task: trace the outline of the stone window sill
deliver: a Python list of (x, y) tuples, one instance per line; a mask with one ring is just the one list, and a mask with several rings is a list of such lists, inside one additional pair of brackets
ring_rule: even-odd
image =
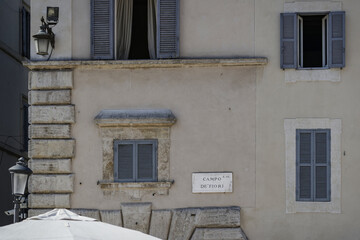
[(285, 72), (285, 82), (290, 83), (305, 81), (316, 81), (335, 82), (340, 82), (341, 80), (341, 75), (340, 77), (341, 70), (337, 68), (334, 68), (330, 69), (286, 69)]
[(132, 199), (136, 199), (140, 200), (144, 195), (152, 194), (153, 196), (158, 195), (169, 195), (169, 190), (173, 184), (174, 180), (170, 181), (152, 182), (114, 182), (110, 180), (98, 180), (98, 184), (104, 192), (125, 192), (130, 195)]

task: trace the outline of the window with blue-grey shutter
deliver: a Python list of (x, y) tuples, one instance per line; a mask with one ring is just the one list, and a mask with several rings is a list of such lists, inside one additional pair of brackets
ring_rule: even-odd
[(326, 202), (330, 201), (330, 129), (298, 129), (296, 132), (296, 201), (322, 202)]
[(157, 181), (157, 140), (115, 140), (114, 143), (114, 180), (121, 182), (146, 182)]
[(345, 12), (331, 12), (327, 14), (305, 13), (281, 13), (280, 30), (280, 66), (284, 69), (288, 68), (303, 69), (313, 69), (318, 68), (322, 69), (327, 68), (340, 68), (345, 67)]
[(329, 52), (330, 50), (329, 59), (329, 63), (330, 67), (339, 67), (341, 68), (345, 66), (345, 12), (330, 12), (329, 15), (329, 21), (330, 25), (329, 30)]
[[(114, 5), (117, 0), (91, 0), (91, 59), (114, 59), (114, 51), (115, 47), (114, 38)], [(156, 30), (156, 48), (157, 58), (175, 58), (179, 56), (179, 0), (158, 0), (157, 3)]]
[(114, 49), (113, 51), (114, 43), (114, 0), (92, 0), (91, 3), (91, 55), (92, 59), (114, 59)]
[(281, 38), (281, 47), (280, 45), (281, 53), (281, 68), (296, 68), (297, 64), (297, 29), (296, 25), (297, 19), (297, 14), (293, 13), (281, 13), (281, 20), (280, 24), (281, 32), (280, 30)]
[(158, 58), (175, 58), (179, 56), (179, 0), (158, 0), (157, 3), (158, 4), (157, 9), (158, 14), (157, 17), (157, 54)]

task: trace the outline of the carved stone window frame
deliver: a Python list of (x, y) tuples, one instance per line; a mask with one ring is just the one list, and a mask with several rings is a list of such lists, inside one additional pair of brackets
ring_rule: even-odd
[[(145, 194), (168, 195), (168, 190), (174, 181), (170, 179), (170, 128), (176, 121), (174, 114), (168, 109), (117, 109), (113, 110), (103, 110), (99, 112), (95, 118), (95, 123), (99, 126), (102, 142), (103, 164), (103, 179), (98, 181), (102, 190), (110, 192), (125, 192), (133, 198), (140, 198)], [(158, 182), (114, 182), (114, 141), (119, 140), (147, 140), (154, 139), (158, 140), (157, 163)], [(135, 190), (137, 197), (130, 192)]]

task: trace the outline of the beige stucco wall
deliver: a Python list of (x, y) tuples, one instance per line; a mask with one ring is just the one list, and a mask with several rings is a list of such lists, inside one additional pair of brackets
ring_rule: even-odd
[[(359, 208), (360, 190), (355, 186), (360, 180), (359, 169), (360, 113), (358, 109), (360, 82), (360, 69), (358, 65), (360, 31), (358, 26), (360, 1), (352, 0), (342, 0), (340, 6), (346, 13), (346, 67), (341, 70), (335, 82), (322, 79), (307, 81), (286, 81), (287, 70), (280, 69), (280, 51), (279, 47), (280, 15), (284, 8), (284, 0), (252, 0), (200, 1), (182, 0), (180, 14), (180, 55), (184, 57), (233, 56), (264, 56), (269, 58), (268, 66), (258, 69), (242, 67), (114, 70), (83, 70), (79, 68), (74, 71), (74, 88), (72, 94), (72, 102), (76, 107), (76, 123), (73, 127), (73, 136), (76, 140), (76, 153), (73, 163), (75, 177), (74, 192), (71, 197), (71, 208), (119, 209), (120, 202), (128, 199), (104, 196), (96, 182), (102, 178), (101, 141), (98, 128), (92, 119), (100, 110), (110, 108), (170, 108), (179, 120), (171, 129), (170, 175), (175, 181), (168, 196), (146, 197), (142, 200), (152, 202), (155, 208), (175, 208), (180, 207), (237, 205), (242, 207), (241, 225), (250, 239), (357, 239), (359, 235)], [(340, 119), (342, 124), (341, 139), (341, 213), (286, 213), (286, 182), (284, 118), (317, 118)], [(234, 192), (230, 194), (206, 194), (200, 195), (191, 193), (191, 173), (199, 171), (234, 171)], [(72, 0), (72, 58), (87, 58), (89, 54), (89, 33), (86, 21), (89, 7), (88, 2)], [(318, 1), (326, 5), (330, 1)]]
[[(270, 62), (264, 69), (263, 78), (258, 77), (256, 89), (257, 96), (256, 101), (256, 208), (243, 208), (242, 222), (244, 230), (250, 239), (357, 239), (360, 232), (358, 227), (360, 210), (357, 205), (360, 197), (360, 191), (355, 186), (360, 180), (358, 172), (360, 151), (357, 143), (360, 139), (360, 132), (357, 126), (360, 119), (358, 108), (360, 83), (358, 78), (360, 71), (357, 65), (359, 53), (359, 49), (356, 45), (360, 36), (360, 31), (356, 24), (360, 7), (360, 1), (341, 1), (342, 8), (346, 13), (346, 67), (340, 71), (340, 82), (320, 81), (312, 81), (289, 83), (285, 82), (286, 71), (280, 69), (279, 31), (280, 13), (284, 8), (284, 1), (278, 1), (256, 0), (255, 21), (255, 55), (267, 56)], [(342, 123), (341, 146), (341, 213), (286, 213), (286, 194), (285, 141), (284, 122), (285, 118), (320, 118), (341, 119)], [(320, 3), (328, 3), (326, 0)]]
[[(75, 187), (71, 199), (71, 206), (75, 208), (85, 208), (116, 209), (120, 208), (120, 202), (129, 201), (126, 196), (104, 196), (96, 181), (102, 180), (102, 144), (99, 129), (94, 121), (94, 117), (103, 109), (111, 109), (166, 108), (171, 109), (177, 118), (177, 123), (171, 127), (170, 168), (170, 179), (175, 180), (168, 196), (146, 196), (141, 200), (153, 202), (153, 208), (171, 208), (197, 206), (219, 206), (236, 205), (254, 207), (255, 201), (255, 94), (256, 68), (246, 67), (224, 67), (222, 68), (197, 68), (114, 70), (75, 70), (72, 102), (76, 107), (76, 123), (73, 127), (73, 136), (77, 141), (75, 158), (73, 160), (73, 170), (75, 174)], [(220, 171), (230, 171), (234, 173), (233, 178), (234, 192), (226, 194), (191, 194), (191, 173), (199, 171), (203, 172)]]

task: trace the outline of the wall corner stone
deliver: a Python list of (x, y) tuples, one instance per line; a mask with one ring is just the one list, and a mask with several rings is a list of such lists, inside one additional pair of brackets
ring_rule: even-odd
[(29, 181), (29, 190), (31, 194), (29, 196), (29, 215), (41, 213), (44, 209), (59, 208), (71, 208), (71, 194), (74, 190), (74, 176), (72, 173), (72, 159), (75, 155), (75, 148), (76, 142), (71, 135), (71, 125), (75, 123), (75, 107), (71, 102), (71, 92), (73, 88), (73, 70), (63, 70), (41, 71), (29, 71), (29, 85), (28, 83), (30, 104), (29, 113), (29, 123), (31, 124), (29, 128), (29, 149), (30, 165), (34, 172)]

